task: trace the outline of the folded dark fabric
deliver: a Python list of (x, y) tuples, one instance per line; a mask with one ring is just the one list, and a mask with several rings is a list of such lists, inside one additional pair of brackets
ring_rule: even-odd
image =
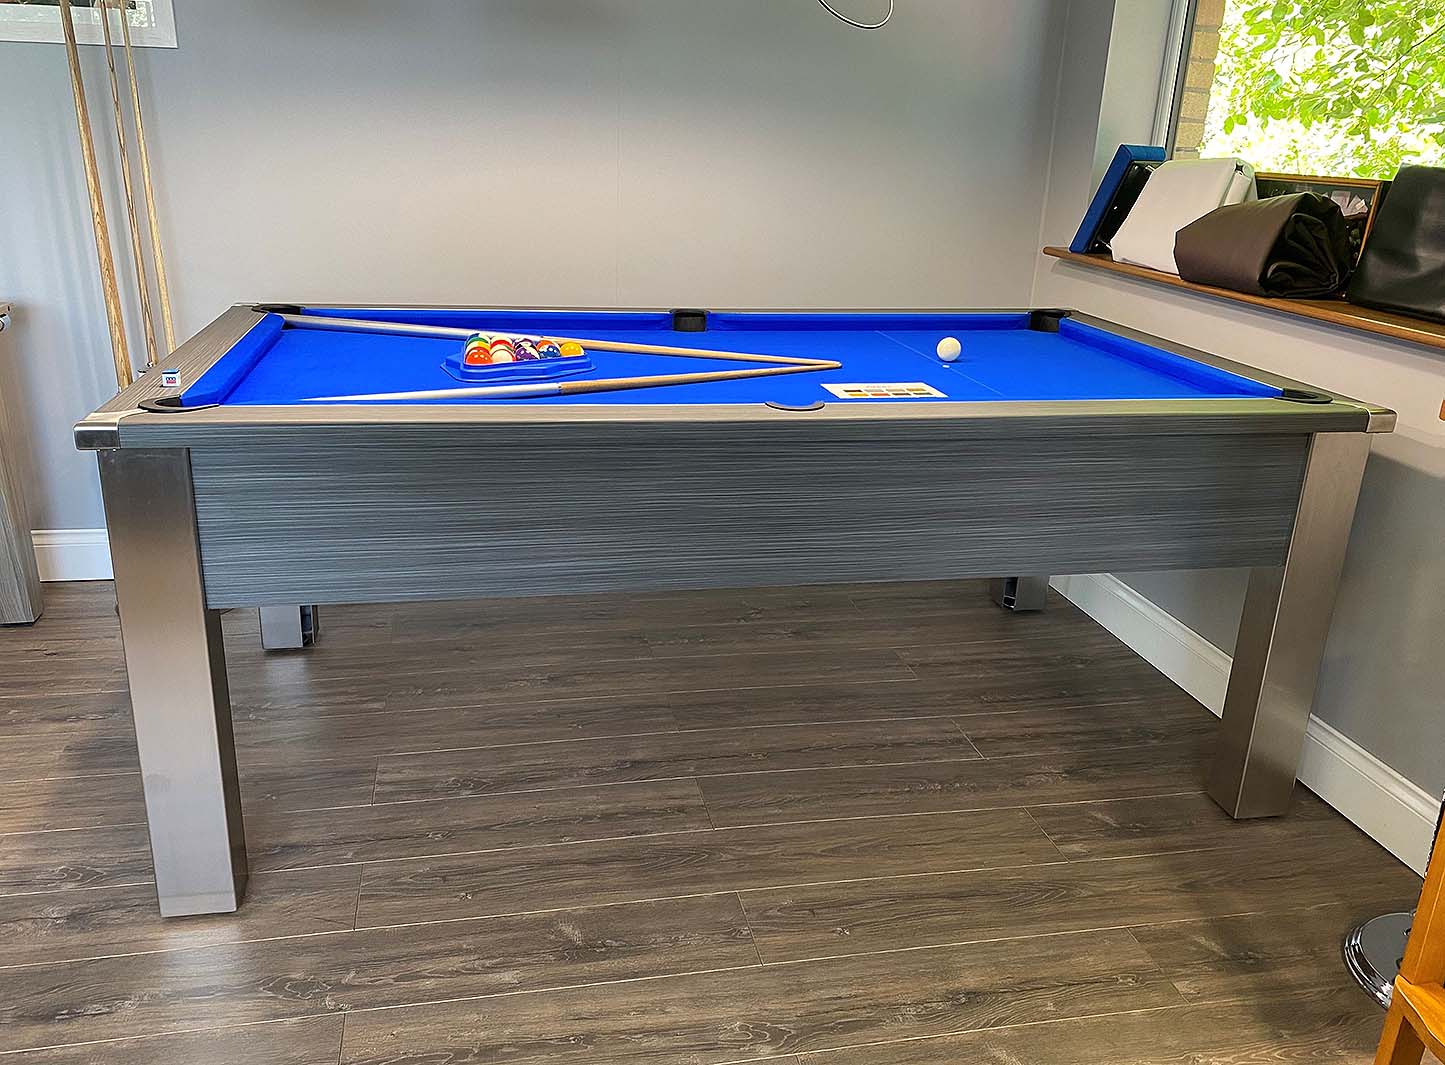
[(1315, 193), (1303, 192), (1220, 207), (1180, 230), (1176, 235), (1175, 256), (1181, 279), (1257, 295), (1281, 298), (1311, 298), (1338, 294), (1343, 290), (1350, 273), (1351, 251), (1347, 226), (1338, 204)]
[(1359, 266), (1347, 292), (1352, 303), (1445, 322), (1445, 169), (1413, 166), (1401, 168), (1381, 206), (1364, 248)]

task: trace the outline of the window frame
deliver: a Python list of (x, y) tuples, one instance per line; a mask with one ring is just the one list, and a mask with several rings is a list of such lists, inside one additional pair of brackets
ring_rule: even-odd
[[(64, 43), (59, 8), (43, 4), (0, 4), (0, 42)], [(151, 9), (151, 21), (146, 24), (131, 23), (131, 39), (133, 47), (178, 48), (173, 5), (173, 0), (133, 0), (138, 7), (143, 3)], [(103, 41), (99, 18), (100, 7), (82, 8), (72, 8), (77, 42), (81, 45), (102, 45)], [(118, 29), (112, 32), (118, 44)]]
[(1199, 0), (1172, 0), (1172, 9), (1161, 77), (1153, 134), (1154, 142), (1165, 147), (1166, 158), (1172, 159), (1175, 152), (1187, 72), (1188, 58), (1192, 43)]

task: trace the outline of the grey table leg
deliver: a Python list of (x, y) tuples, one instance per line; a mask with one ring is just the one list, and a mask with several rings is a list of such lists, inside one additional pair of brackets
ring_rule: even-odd
[(235, 911), (248, 874), (219, 614), (205, 605), (189, 456), (185, 450), (124, 450), (99, 451), (102, 485), (160, 909), (163, 917)]
[(312, 646), (320, 637), (320, 613), (315, 605), (302, 606), (266, 606), (259, 609), (261, 644), (265, 650), (292, 650)]
[(1210, 795), (1235, 818), (1283, 815), (1291, 800), (1371, 437), (1362, 433), (1317, 434), (1312, 440), (1287, 559), (1282, 567), (1257, 568), (1251, 571), (1224, 708), (1219, 746), (1209, 786)]
[(1019, 611), (1040, 611), (1045, 609), (1047, 593), (1050, 578), (1046, 576), (1015, 576), (1017, 577), (995, 578), (990, 583), (990, 593), (995, 602), (1008, 609)]

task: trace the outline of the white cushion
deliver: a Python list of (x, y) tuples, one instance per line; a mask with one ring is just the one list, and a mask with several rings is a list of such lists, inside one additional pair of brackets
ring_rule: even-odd
[(1114, 261), (1131, 263), (1174, 274), (1178, 273), (1174, 255), (1175, 236), (1179, 230), (1221, 206), (1257, 197), (1253, 168), (1242, 159), (1177, 160), (1166, 162), (1153, 172), (1138, 199), (1110, 244)]

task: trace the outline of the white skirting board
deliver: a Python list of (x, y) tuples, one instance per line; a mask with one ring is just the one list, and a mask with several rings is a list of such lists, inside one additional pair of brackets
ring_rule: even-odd
[[(1302, 782), (1382, 846), (1423, 876), (1441, 803), (1320, 718), (1310, 718), (1299, 777)], [(1050, 583), (1063, 595), (1216, 715), (1221, 714), (1232, 658), (1112, 574), (1057, 577)]]
[(76, 581), (109, 580), (112, 575), (107, 533), (105, 528), (93, 529), (33, 530), (33, 542), (41, 581)]

